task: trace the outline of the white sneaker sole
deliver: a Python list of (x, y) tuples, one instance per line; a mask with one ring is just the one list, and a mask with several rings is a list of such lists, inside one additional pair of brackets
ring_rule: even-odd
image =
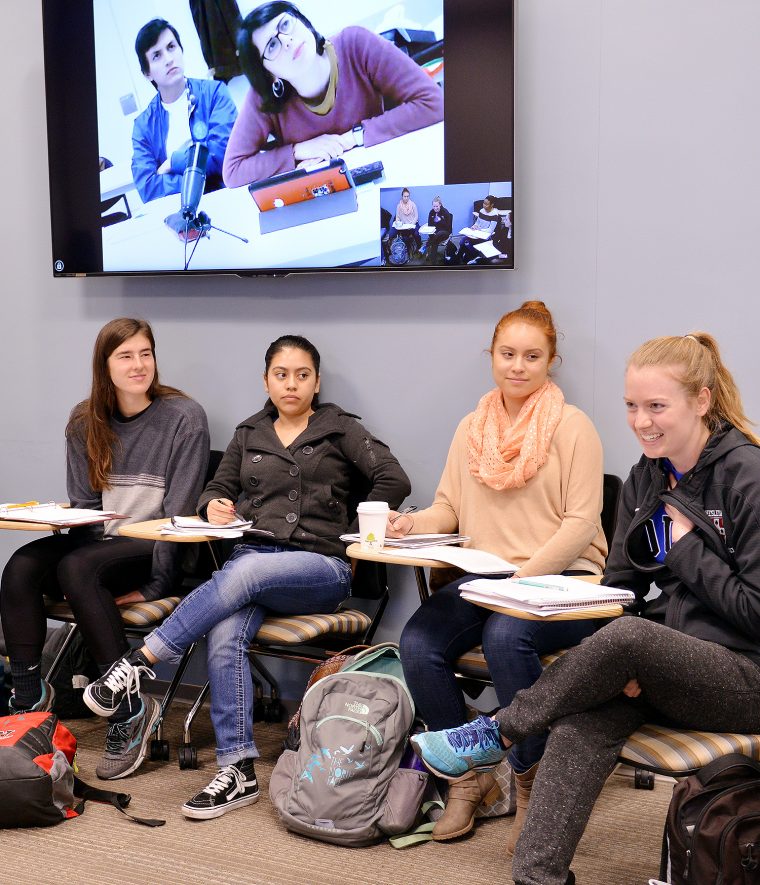
[(259, 800), (260, 792), (253, 795), (234, 800), (216, 808), (206, 809), (196, 809), (183, 805), (181, 809), (183, 815), (188, 818), (201, 820), (217, 818), (232, 810), (254, 804)]
[(149, 718), (146, 730), (146, 735), (143, 741), (138, 755), (133, 763), (129, 768), (122, 772), (107, 778), (98, 777), (103, 780), (114, 780), (126, 777), (136, 771), (143, 762), (145, 758), (150, 740), (157, 722), (161, 715), (161, 705), (157, 702), (152, 703), (152, 711)]
[(95, 714), (102, 717), (109, 717), (115, 713), (119, 706), (108, 708), (102, 706), (89, 694), (91, 686), (87, 686), (84, 691), (83, 698), (85, 705)]

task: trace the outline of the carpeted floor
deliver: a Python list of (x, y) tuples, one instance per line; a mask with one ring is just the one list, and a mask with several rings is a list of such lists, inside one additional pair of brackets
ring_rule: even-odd
[[(172, 761), (165, 763), (146, 762), (133, 777), (107, 784), (96, 780), (93, 770), (103, 748), (104, 720), (82, 720), (68, 723), (79, 740), (80, 776), (88, 782), (133, 794), (131, 809), (138, 816), (167, 818), (166, 826), (152, 830), (129, 821), (109, 806), (91, 803), (81, 818), (49, 828), (0, 831), (0, 866), (4, 883), (26, 885), (42, 882), (114, 883), (158, 883), (246, 885), (343, 885), (351, 883), (410, 885), (511, 881), (503, 844), (510, 818), (482, 822), (469, 837), (449, 843), (428, 843), (400, 851), (385, 843), (362, 849), (338, 848), (288, 833), (280, 824), (268, 798), (268, 780), (284, 735), (285, 725), (257, 724), (257, 737), (262, 757), (256, 768), (262, 793), (258, 803), (211, 821), (189, 821), (180, 814), (179, 806), (208, 782), (214, 774), (213, 741), (207, 715), (203, 715), (193, 736), (199, 749), (200, 769), (180, 771), (176, 762), (176, 747), (181, 735), (182, 709), (170, 718), (166, 734), (172, 744)], [(630, 778), (613, 775), (600, 798), (573, 865), (579, 885), (645, 885), (658, 871), (661, 832), (672, 786), (659, 782), (654, 792), (634, 790)]]

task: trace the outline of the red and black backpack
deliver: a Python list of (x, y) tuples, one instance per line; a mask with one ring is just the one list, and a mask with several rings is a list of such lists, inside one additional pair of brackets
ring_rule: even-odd
[(0, 828), (48, 826), (83, 814), (85, 799), (110, 803), (136, 822), (159, 827), (164, 821), (135, 818), (124, 810), (131, 800), (129, 795), (96, 789), (79, 780), (74, 774), (74, 761), (77, 745), (75, 736), (51, 712), (29, 712), (0, 718)]

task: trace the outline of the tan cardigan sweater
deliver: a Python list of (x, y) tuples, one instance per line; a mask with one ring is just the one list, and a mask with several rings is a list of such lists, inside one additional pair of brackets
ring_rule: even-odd
[(570, 569), (602, 573), (607, 550), (600, 519), (603, 481), (603, 455), (601, 441), (590, 419), (576, 407), (565, 403), (560, 421), (553, 435), (547, 461), (524, 487), (497, 491), (475, 479), (468, 470), (467, 435), (471, 415), (467, 415), (457, 427), (433, 504), (414, 515), (413, 533), (458, 531), (472, 538), (467, 546), (491, 552), (518, 565), (523, 576), (561, 573)]

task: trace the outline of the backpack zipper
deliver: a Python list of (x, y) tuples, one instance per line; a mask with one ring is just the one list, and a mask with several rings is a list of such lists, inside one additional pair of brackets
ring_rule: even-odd
[[(696, 820), (686, 852), (686, 862), (683, 879), (688, 880), (691, 856), (692, 854), (691, 848), (694, 844), (695, 839), (699, 833), (701, 824), (704, 817), (714, 803), (723, 797), (737, 791), (757, 786), (757, 783), (752, 781), (743, 781), (722, 789), (717, 792), (706, 802)], [(722, 860), (724, 842), (726, 834), (724, 827), (719, 848), (719, 856), (718, 860)], [(743, 816), (739, 819), (754, 817), (759, 815), (753, 814)], [(755, 843), (747, 843), (752, 846)]]
[(364, 727), (366, 736), (359, 752), (364, 752), (366, 748), (366, 744), (370, 733), (372, 734), (378, 747), (383, 746), (383, 739), (381, 734), (377, 728), (365, 720), (340, 714), (332, 714), (317, 721), (316, 728), (319, 728), (323, 724), (331, 720), (340, 720), (349, 721)]
[[(760, 868), (760, 843), (752, 842), (748, 842), (738, 846), (741, 859), (741, 865), (744, 870), (749, 871), (754, 871)], [(721, 871), (723, 868), (723, 860), (726, 842), (732, 830), (748, 820), (760, 819), (760, 812), (753, 812), (748, 814), (735, 817), (731, 821), (724, 829), (721, 835), (721, 839), (719, 849), (719, 858)], [(757, 848), (758, 852), (753, 856), (753, 849)], [(743, 850), (746, 849), (746, 858)]]

